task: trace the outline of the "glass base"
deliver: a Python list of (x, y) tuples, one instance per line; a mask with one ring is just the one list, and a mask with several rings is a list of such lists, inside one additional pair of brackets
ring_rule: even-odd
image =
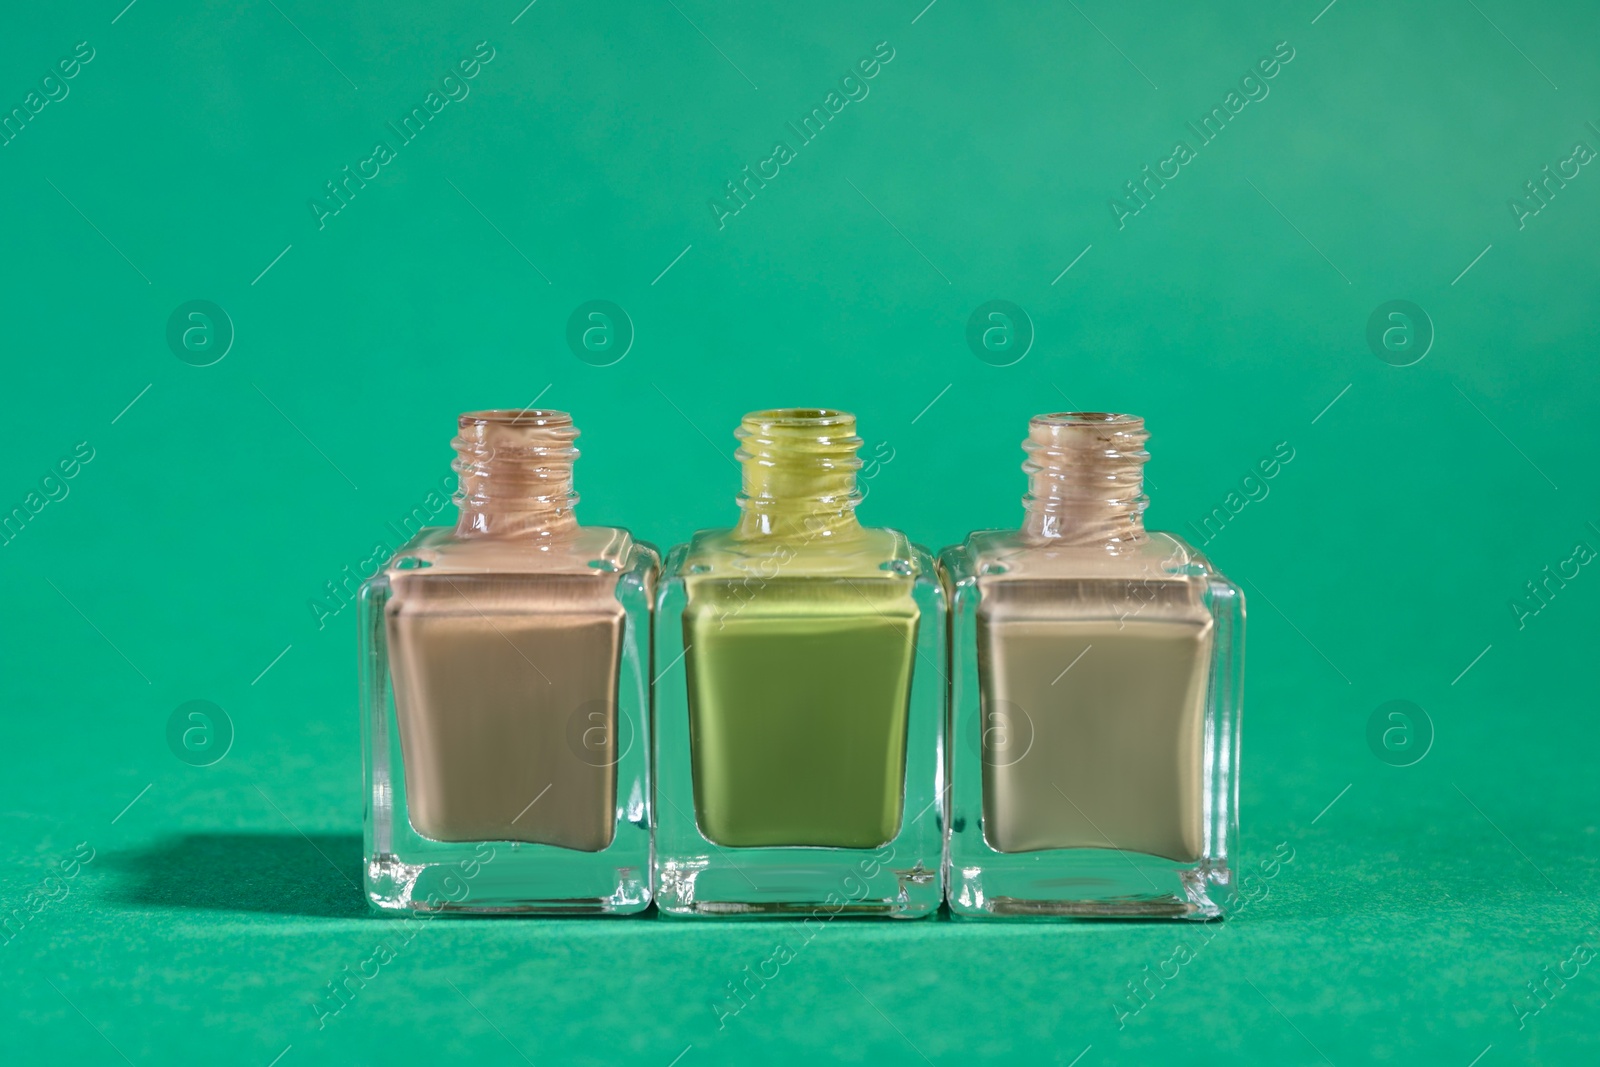
[(657, 863), (656, 902), (663, 916), (731, 918), (768, 918), (870, 916), (913, 919), (935, 914), (943, 898), (939, 871), (918, 859), (907, 866), (895, 865), (896, 845), (892, 843), (878, 850), (780, 849), (722, 850), (698, 857), (666, 859)]
[(446, 843), (431, 842), (426, 858), (414, 856), (414, 863), (394, 854), (379, 852), (369, 856), (365, 868), (366, 893), (373, 908), (380, 913), (443, 912), (469, 914), (621, 915), (642, 912), (651, 902), (648, 865), (618, 867), (604, 853), (576, 854), (568, 850), (516, 842)]
[(1178, 864), (1165, 858), (1105, 849), (1067, 849), (1015, 854), (988, 853), (981, 866), (961, 866), (951, 859), (949, 902), (952, 914), (958, 918), (1013, 919), (1155, 918), (1203, 920), (1221, 918), (1232, 897), (1234, 878), (1225, 863)]

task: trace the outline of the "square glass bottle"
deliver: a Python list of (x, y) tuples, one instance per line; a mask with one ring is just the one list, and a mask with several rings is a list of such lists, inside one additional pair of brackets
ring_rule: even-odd
[(655, 688), (657, 777), (656, 897), (663, 914), (724, 917), (879, 915), (914, 917), (932, 914), (941, 902), (945, 608), (931, 556), (897, 531), (862, 527), (855, 515), (858, 436), (853, 415), (826, 409), (780, 409), (747, 414), (736, 433), (743, 472), (742, 517), (733, 529), (703, 531), (670, 552), (657, 600), (661, 670)]
[(565, 413), (526, 409), (462, 414), (456, 439), (459, 518), (455, 528), (424, 528), (361, 588), (359, 626), (366, 808), (364, 881), (371, 904), (383, 911), (610, 914), (642, 911), (650, 902), (649, 672), (656, 551), (620, 529), (577, 525), (572, 477), (577, 431)]
[(1147, 434), (1141, 418), (1097, 413), (1059, 413), (1034, 417), (1024, 446), (1030, 486), (1022, 530), (979, 532), (941, 554), (940, 566), (951, 600), (951, 688), (949, 904), (957, 916), (1001, 918), (1116, 917), (1214, 918), (1226, 911), (1234, 894), (1244, 609), (1242, 592), (1181, 538), (1144, 529), (1142, 479)]

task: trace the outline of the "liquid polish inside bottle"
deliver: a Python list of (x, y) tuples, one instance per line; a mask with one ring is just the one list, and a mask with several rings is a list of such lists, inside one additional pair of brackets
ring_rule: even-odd
[(941, 767), (943, 602), (929, 556), (897, 531), (864, 527), (855, 515), (859, 439), (849, 414), (821, 409), (782, 409), (748, 414), (737, 432), (743, 477), (740, 523), (729, 529), (705, 531), (670, 554), (659, 604), (664, 671), (657, 688), (658, 787), (662, 798), (657, 845), (658, 905), (669, 914), (770, 915), (833, 907), (854, 913), (927, 914), (938, 906), (941, 810), (936, 810)]
[(951, 906), (958, 915), (1019, 917), (1163, 915), (1206, 918), (1221, 914), (1233, 891), (1229, 862), (1236, 834), (1237, 756), (1243, 625), (1243, 596), (1195, 550), (1173, 535), (1144, 530), (1142, 479), (1146, 434), (1142, 420), (1121, 414), (1063, 413), (1035, 417), (1024, 445), (1030, 486), (1022, 529), (976, 533), (940, 557), (952, 598), (952, 759)]
[(654, 551), (618, 529), (578, 525), (571, 479), (577, 431), (564, 413), (530, 410), (476, 412), (461, 416), (456, 440), (459, 518), (454, 528), (423, 528), (362, 591), (368, 738), (368, 892), (379, 908), (484, 911), (617, 912), (641, 909), (649, 903), (648, 736), (649, 601), (657, 565)]

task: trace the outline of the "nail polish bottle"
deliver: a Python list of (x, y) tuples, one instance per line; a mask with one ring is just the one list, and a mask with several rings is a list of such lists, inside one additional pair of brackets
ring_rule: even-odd
[(881, 915), (912, 917), (931, 914), (941, 903), (945, 608), (931, 556), (896, 530), (863, 527), (855, 515), (859, 445), (853, 415), (827, 409), (782, 409), (749, 413), (736, 432), (743, 483), (737, 527), (702, 532), (670, 552), (656, 605), (661, 625), (656, 693), (657, 796), (656, 895), (663, 914), (719, 917)]
[(620, 529), (577, 525), (572, 478), (577, 431), (566, 413), (538, 410), (493, 410), (461, 414), (455, 441), (459, 517), (455, 527), (424, 527), (360, 590), (362, 722), (366, 785), (365, 884), (372, 905), (384, 911), (611, 914), (641, 911), (650, 903), (649, 671), (651, 648), (650, 610), (659, 563), (655, 550)]
[(1193, 548), (1171, 534), (1145, 531), (1142, 484), (1146, 434), (1142, 418), (1100, 413), (1058, 413), (1033, 417), (1024, 446), (1029, 487), (1022, 530), (976, 532), (939, 558), (951, 605), (950, 907), (957, 916), (997, 918), (1112, 917), (1213, 918), (1223, 913), (1233, 899), (1244, 609), (1242, 593)]

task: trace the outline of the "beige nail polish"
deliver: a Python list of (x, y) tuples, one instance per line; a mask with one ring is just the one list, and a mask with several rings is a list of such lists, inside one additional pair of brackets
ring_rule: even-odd
[(994, 917), (1165, 915), (1204, 918), (1221, 914), (1233, 892), (1229, 863), (1235, 839), (1239, 702), (1242, 667), (1243, 600), (1238, 589), (1181, 539), (1143, 528), (1142, 468), (1147, 458), (1143, 420), (1125, 415), (1062, 413), (1034, 417), (1025, 446), (1030, 487), (1021, 530), (978, 532), (940, 558), (952, 596), (951, 907), (959, 914)]
[(577, 431), (563, 412), (506, 410), (463, 414), (456, 439), (459, 518), (454, 528), (424, 528), (363, 590), (363, 668), (367, 691), (369, 782), (368, 889), (378, 907), (490, 911), (616, 912), (642, 909), (649, 901), (648, 733), (649, 603), (658, 561), (653, 550), (618, 529), (578, 525), (572, 481)]

